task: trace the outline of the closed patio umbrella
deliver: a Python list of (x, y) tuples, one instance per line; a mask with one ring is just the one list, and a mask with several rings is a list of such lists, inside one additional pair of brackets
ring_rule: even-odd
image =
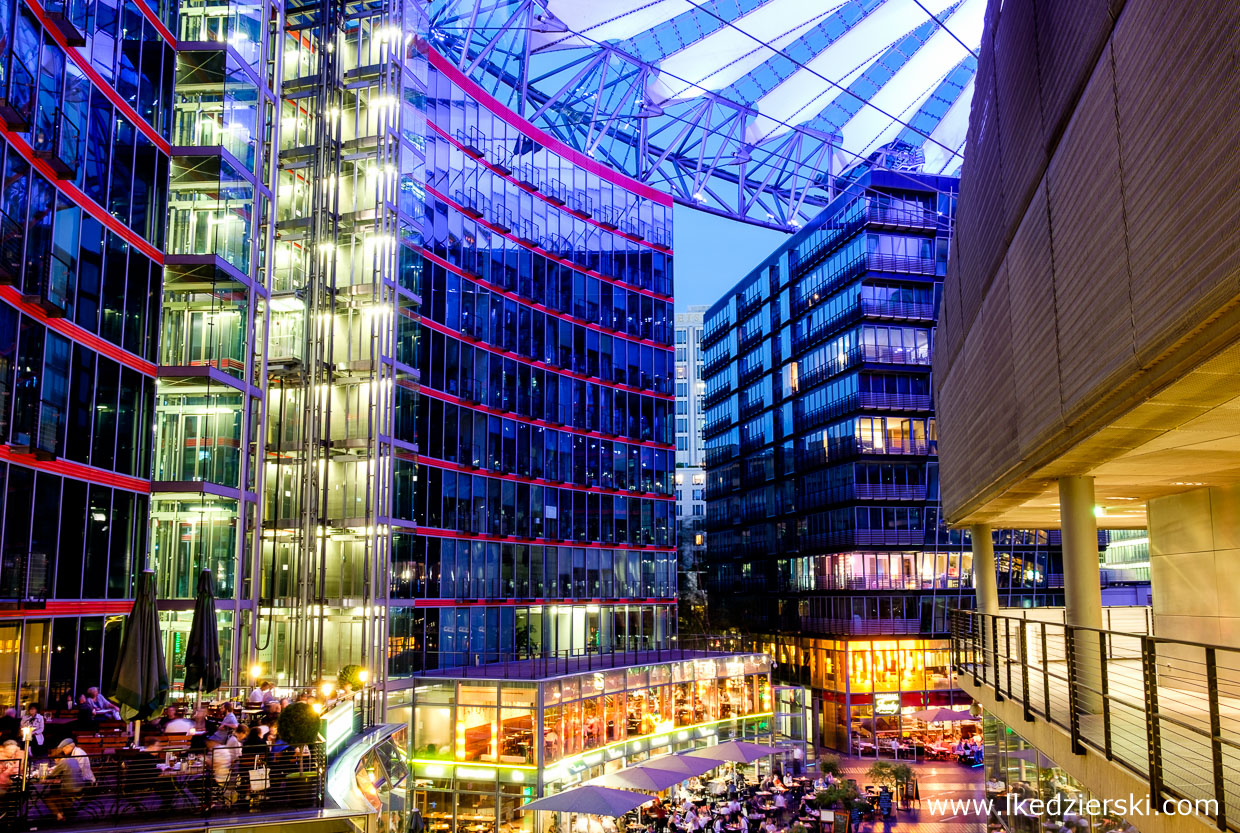
[(184, 690), (188, 691), (209, 692), (219, 688), (222, 676), (219, 640), (212, 575), (208, 569), (203, 569), (198, 578), (197, 592), (192, 622), (186, 649)]
[(519, 809), (530, 810), (573, 812), (594, 815), (618, 817), (642, 805), (653, 801), (652, 797), (638, 793), (595, 785), (587, 784), (550, 796), (532, 801)]
[(154, 575), (151, 570), (144, 570), (138, 577), (134, 604), (125, 624), (120, 650), (107, 694), (119, 704), (123, 719), (143, 720), (163, 707), (169, 688), (169, 680), (164, 658), (155, 598)]
[(775, 747), (743, 741), (732, 740), (684, 753), (684, 757), (698, 757), (719, 762), (731, 762), (748, 764), (760, 759), (777, 753), (781, 750)]

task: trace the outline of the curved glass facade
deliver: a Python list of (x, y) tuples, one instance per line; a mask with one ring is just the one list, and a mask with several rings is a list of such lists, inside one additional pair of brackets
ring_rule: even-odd
[(417, 459), (396, 460), (397, 512), (410, 512), (418, 533), (396, 532), (393, 543), (391, 672), (398, 675), (479, 662), (666, 646), (675, 629), (674, 495), (671, 206), (667, 197), (631, 181), (560, 145), (511, 113), (432, 53), (426, 102), (425, 196), (419, 266), (426, 297), (415, 338), (421, 343)]

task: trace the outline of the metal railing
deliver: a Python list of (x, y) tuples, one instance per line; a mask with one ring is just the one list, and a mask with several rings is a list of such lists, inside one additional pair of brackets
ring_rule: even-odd
[(961, 610), (952, 611), (950, 621), (952, 661), (962, 679), (971, 677), (974, 686), (990, 688), (995, 701), (1011, 700), (1020, 706), (1026, 720), (1042, 719), (1068, 732), (1075, 751), (1094, 750), (1148, 782), (1151, 806), (1160, 810), (1168, 801), (1187, 801), (1223, 829), (1240, 829), (1240, 650), (1155, 636), (1139, 623), (1128, 629), (1089, 628), (1066, 624), (1050, 612), (1033, 609), (1025, 616), (984, 614)]
[(11, 130), (23, 132), (29, 129), (33, 117), (36, 92), (35, 77), (10, 44), (8, 55), (0, 85), (0, 116)]
[(410, 671), (416, 676), (473, 677), (496, 679), (530, 679), (636, 665), (711, 658), (753, 652), (751, 645), (739, 637), (723, 635), (697, 635), (683, 638), (672, 644), (659, 646), (617, 646), (612, 649), (583, 648), (545, 651), (530, 656), (515, 652), (487, 651), (423, 651), (424, 668)]
[(50, 575), (48, 559), (46, 552), (30, 552), (23, 550), (14, 550), (4, 553), (0, 561), (0, 601), (39, 602), (46, 601), (50, 583)]
[(326, 760), (323, 743), (276, 752), (238, 748), (192, 748), (183, 739), (175, 745), (166, 741), (147, 749), (118, 749), (104, 753), (87, 751), (88, 741), (82, 741), (74, 755), (57, 758), (34, 757), (7, 762), (10, 787), (0, 797), (0, 807), (7, 829), (31, 829), (54, 823), (60, 817), (75, 823), (106, 824), (138, 818), (177, 818), (218, 816), (249, 812), (317, 811), (323, 807)]

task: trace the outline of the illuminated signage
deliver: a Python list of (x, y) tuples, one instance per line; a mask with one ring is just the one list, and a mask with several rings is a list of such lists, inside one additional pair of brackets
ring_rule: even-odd
[(896, 694), (875, 694), (874, 713), (880, 715), (894, 715), (900, 713), (900, 695)]

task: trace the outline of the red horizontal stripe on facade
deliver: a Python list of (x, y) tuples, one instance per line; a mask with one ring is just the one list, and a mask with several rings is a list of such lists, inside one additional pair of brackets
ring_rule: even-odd
[(36, 470), (68, 477), (99, 485), (103, 485), (143, 493), (150, 493), (150, 481), (62, 459), (40, 460), (31, 454), (25, 454), (15, 451), (10, 444), (0, 444), (0, 460)]
[[(527, 187), (523, 185), (513, 177), (500, 171), (496, 166), (484, 159), (474, 158), (471, 153), (466, 155), (474, 161), (481, 164), (496, 175), (514, 184), (523, 191), (532, 195), (545, 203), (586, 222), (594, 227), (657, 251), (664, 252), (670, 256), (674, 255), (671, 250), (664, 250), (648, 241), (634, 237), (618, 229), (609, 229), (592, 218), (585, 218), (575, 214), (565, 206), (558, 206), (540, 192)], [(428, 121), (426, 125), (455, 147), (464, 152), (464, 145), (437, 125)]]
[(468, 404), (457, 397), (423, 385), (419, 389), (419, 394), (428, 396), (475, 411), (513, 419), (528, 424), (581, 436), (626, 443), (632, 445), (672, 451), (671, 445), (647, 441), (632, 440), (618, 435), (606, 435), (597, 431), (593, 432), (523, 416), (488, 406)]
[(170, 152), (169, 142), (138, 114), (98, 72), (90, 63), (88, 58), (81, 54), (77, 48), (69, 46), (65, 37), (54, 24), (49, 21), (41, 4), (36, 0), (26, 0), (28, 5), (42, 24), (48, 34), (69, 56), (87, 78), (106, 95), (115, 107), (119, 110), (165, 154)]
[(582, 542), (567, 540), (556, 540), (532, 538), (519, 538), (515, 536), (504, 537), (481, 534), (469, 534), (456, 531), (428, 527), (419, 525), (415, 534), (425, 536), (461, 540), (470, 540), (538, 546), (550, 546), (603, 549), (655, 553), (661, 552), (671, 554), (677, 551), (673, 548), (649, 546), (616, 545), (597, 542)]
[[(587, 328), (611, 337), (633, 343), (648, 345), (671, 353), (672, 347), (650, 339), (619, 333), (550, 308), (543, 304), (525, 298), (519, 294), (502, 288), (471, 273), (453, 264), (424, 248), (418, 248), (419, 252), (432, 262), (459, 276), (467, 279), (492, 292), (519, 302), (537, 311)], [(639, 391), (657, 397), (672, 399), (671, 395), (657, 393), (652, 391)], [(568, 375), (576, 375), (569, 371), (561, 371)]]
[(0, 298), (7, 302), (25, 314), (45, 325), (50, 329), (66, 337), (148, 377), (154, 377), (156, 373), (155, 365), (99, 337), (67, 319), (50, 317), (40, 307), (24, 302), (20, 293), (13, 286), (0, 286)]
[(0, 129), (0, 134), (23, 158), (29, 164), (53, 184), (55, 188), (69, 197), (72, 202), (107, 228), (120, 236), (127, 242), (160, 265), (164, 264), (164, 256), (162, 252), (126, 226), (97, 203), (71, 182), (57, 179), (57, 175), (45, 161), (37, 158), (29, 144), (16, 133), (6, 127)]
[(470, 469), (455, 463), (419, 455), (417, 461), (436, 468), (468, 474), (472, 474), (521, 483), (556, 488), (570, 488), (577, 492), (626, 497), (639, 497), (657, 500), (674, 501), (674, 496), (652, 493), (646, 493), (587, 486), (573, 483), (563, 483), (513, 474), (507, 474), (482, 468)]
[(434, 48), (427, 46), (426, 50), (430, 64), (460, 87), (489, 111), (527, 136), (580, 167), (602, 178), (631, 192), (664, 206), (671, 207), (673, 203), (671, 196), (598, 162), (542, 130), (509, 109), (471, 79), (466, 76), (445, 57), (436, 52)]
[(108, 615), (127, 615), (132, 611), (133, 601), (112, 600), (100, 601), (50, 600), (36, 607), (0, 610), (0, 619), (19, 618), (30, 619), (61, 616)]
[(671, 396), (603, 380), (563, 369), (516, 354), (511, 351), (504, 351), (487, 343), (474, 340), (436, 321), (423, 317), (421, 323), (430, 329), (458, 339), (463, 343), (470, 344), (476, 348), (480, 348), (497, 355), (501, 355), (532, 367), (549, 371), (570, 378), (589, 381), (620, 391), (643, 394), (671, 401)]
[[(654, 299), (671, 302), (673, 297), (630, 285), (602, 275), (596, 272), (581, 267), (573, 263), (561, 260), (556, 261), (562, 264), (568, 266), (571, 270), (634, 293), (645, 295)], [(549, 257), (545, 251), (535, 246), (530, 245), (521, 240), (515, 235), (500, 230), (484, 219), (477, 217), (475, 221), (485, 226), (494, 233), (533, 253)], [(425, 190), (463, 214), (465, 214), (464, 207), (439, 192), (434, 188), (428, 185)]]

